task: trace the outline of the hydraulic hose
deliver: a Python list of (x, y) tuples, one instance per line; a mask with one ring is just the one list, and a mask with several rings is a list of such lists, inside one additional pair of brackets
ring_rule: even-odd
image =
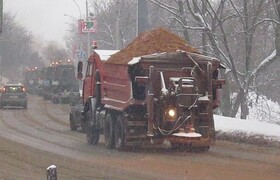
[(159, 127), (158, 128), (159, 132), (163, 135), (166, 136), (170, 135), (179, 129), (191, 116), (186, 117), (183, 121), (182, 123), (177, 126), (178, 122), (184, 117), (180, 116), (176, 121), (172, 129), (169, 131), (162, 129)]

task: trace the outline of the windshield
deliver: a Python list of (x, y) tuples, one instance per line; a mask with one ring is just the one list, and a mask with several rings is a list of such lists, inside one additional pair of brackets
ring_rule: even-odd
[(60, 79), (71, 79), (69, 80), (73, 79), (71, 80), (75, 79), (75, 74), (74, 65), (58, 65), (56, 69), (56, 76)]
[(10, 93), (20, 93), (24, 92), (24, 87), (22, 86), (6, 86), (4, 87), (5, 91), (3, 92)]

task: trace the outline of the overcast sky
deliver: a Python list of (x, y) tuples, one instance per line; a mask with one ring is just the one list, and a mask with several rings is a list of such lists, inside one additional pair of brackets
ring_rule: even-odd
[[(16, 16), (16, 20), (23, 26), (32, 32), (35, 37), (39, 37), (44, 40), (48, 41), (53, 40), (63, 42), (60, 44), (64, 45), (64, 41), (63, 39), (70, 26), (65, 23), (71, 23), (75, 18), (79, 19), (80, 15), (80, 10), (82, 18), (86, 17), (85, 16), (86, 8), (86, 0), (4, 0), (4, 12), (10, 12)], [(64, 14), (68, 15), (70, 16), (64, 16)], [(78, 6), (74, 3), (77, 2)]]

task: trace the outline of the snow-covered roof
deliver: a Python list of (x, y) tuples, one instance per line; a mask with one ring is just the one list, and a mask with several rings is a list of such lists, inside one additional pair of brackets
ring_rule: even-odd
[(142, 57), (135, 57), (130, 61), (129, 60), (128, 65), (132, 65), (138, 63), (141, 58)]
[(110, 57), (111, 56), (116, 53), (120, 51), (118, 50), (95, 50), (95, 52), (99, 55), (101, 60), (104, 61), (108, 60)]

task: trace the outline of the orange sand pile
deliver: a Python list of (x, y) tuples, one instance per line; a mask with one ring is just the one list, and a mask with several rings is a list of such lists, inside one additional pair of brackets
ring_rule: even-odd
[(122, 64), (127, 64), (133, 57), (137, 57), (150, 54), (164, 52), (174, 52), (178, 50), (183, 50), (189, 52), (198, 53), (200, 52), (196, 49), (188, 45), (187, 42), (175, 34), (165, 29), (161, 28), (158, 28), (151, 31), (142, 33), (135, 39), (125, 48), (120, 51), (109, 58), (107, 62), (109, 63)]

